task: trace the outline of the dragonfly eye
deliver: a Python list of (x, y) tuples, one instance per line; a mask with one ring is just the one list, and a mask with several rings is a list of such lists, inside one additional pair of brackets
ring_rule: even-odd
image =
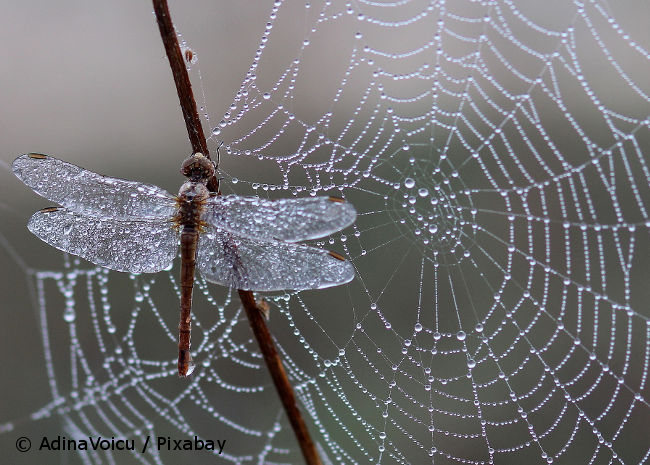
[(185, 176), (195, 181), (202, 180), (206, 180), (214, 175), (215, 169), (213, 162), (201, 153), (197, 152), (186, 159), (183, 163), (181, 169), (181, 173)]

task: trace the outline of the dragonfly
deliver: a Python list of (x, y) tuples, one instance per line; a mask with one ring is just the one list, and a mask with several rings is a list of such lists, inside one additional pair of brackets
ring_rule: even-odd
[(171, 268), (180, 246), (181, 261), (180, 280), (181, 297), (178, 348), (178, 373), (182, 378), (192, 373), (194, 365), (190, 351), (192, 293), (196, 268), (206, 281), (242, 290), (263, 291), (320, 289), (350, 282), (355, 277), (354, 267), (341, 254), (296, 242), (320, 238), (350, 226), (357, 219), (354, 207), (340, 198), (323, 196), (272, 200), (236, 195), (219, 195), (209, 192), (206, 183), (216, 172), (216, 164), (201, 153), (194, 153), (182, 163), (181, 172), (187, 179), (176, 196), (154, 185), (104, 176), (44, 154), (28, 153), (17, 157), (12, 164), (13, 173), (37, 194), (59, 205), (42, 209), (32, 216), (27, 226), (32, 233), (51, 246), (112, 270), (133, 273), (152, 273)]

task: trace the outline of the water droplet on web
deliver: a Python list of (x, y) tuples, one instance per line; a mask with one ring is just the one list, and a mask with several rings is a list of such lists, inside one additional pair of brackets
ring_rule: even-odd
[(74, 322), (76, 318), (76, 314), (73, 308), (66, 308), (66, 309), (63, 314), (63, 318), (66, 322), (70, 323)]
[(417, 323), (414, 328), (415, 330), (415, 332), (421, 332), (423, 328), (423, 326), (419, 323)]
[(464, 341), (466, 338), (466, 334), (465, 332), (461, 330), (456, 333), (456, 338), (460, 341)]
[(415, 186), (415, 182), (414, 179), (410, 178), (406, 178), (404, 181), (404, 186), (408, 189), (410, 189), (414, 187)]

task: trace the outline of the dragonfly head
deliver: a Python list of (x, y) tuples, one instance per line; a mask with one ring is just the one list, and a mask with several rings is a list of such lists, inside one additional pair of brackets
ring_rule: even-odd
[(213, 162), (201, 153), (197, 152), (186, 159), (183, 163), (181, 169), (181, 173), (191, 181), (196, 182), (205, 182), (213, 176), (215, 172), (215, 166)]

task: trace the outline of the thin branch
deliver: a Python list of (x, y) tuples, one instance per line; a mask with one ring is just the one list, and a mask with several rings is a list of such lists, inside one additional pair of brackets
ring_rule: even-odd
[[(171, 68), (188, 134), (192, 148), (192, 153), (200, 152), (210, 159), (209, 152), (197, 108), (185, 62), (182, 54), (166, 0), (153, 0), (154, 9), (161, 36)], [(218, 180), (214, 175), (207, 185), (208, 189), (213, 192), (219, 192)]]
[(306, 425), (297, 406), (296, 399), (291, 385), (266, 323), (263, 311), (258, 308), (252, 292), (239, 290), (239, 296), (259, 345), (281, 400), (301, 448), (307, 464), (312, 465), (322, 465)]
[[(252, 292), (239, 290), (240, 299), (248, 317), (250, 325), (255, 335), (274, 383), (300, 446), (307, 465), (322, 465), (308, 430), (297, 405), (294, 392), (273, 341), (262, 311), (257, 305)], [(201, 152), (209, 158), (209, 154), (205, 137), (201, 124), (187, 71), (173, 25), (166, 0), (153, 0), (154, 9), (162, 38), (172, 71), (193, 152)], [(217, 179), (213, 177), (207, 185), (211, 192), (219, 193), (219, 187)]]

